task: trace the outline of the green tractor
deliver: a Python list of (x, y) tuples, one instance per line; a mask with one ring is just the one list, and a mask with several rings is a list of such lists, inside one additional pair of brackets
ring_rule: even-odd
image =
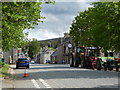
[(106, 71), (109, 70), (113, 70), (113, 69), (115, 66), (115, 58), (113, 57), (99, 57), (99, 61), (98, 61), (101, 65), (101, 70), (102, 68)]
[(116, 71), (119, 69), (117, 65), (118, 65), (118, 63), (116, 59), (115, 58), (114, 56), (113, 58), (113, 54), (114, 52), (109, 51), (104, 54), (106, 56), (100, 56), (98, 61), (101, 65), (101, 69), (104, 69), (105, 71), (109, 70), (113, 70), (114, 68), (118, 69)]

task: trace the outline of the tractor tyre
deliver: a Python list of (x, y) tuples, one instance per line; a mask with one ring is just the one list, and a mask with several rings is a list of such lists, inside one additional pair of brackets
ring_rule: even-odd
[(74, 60), (74, 67), (79, 67), (79, 62), (76, 58), (76, 60)]
[(72, 53), (70, 56), (70, 67), (74, 67), (74, 59)]
[(96, 62), (96, 66), (97, 70), (101, 70), (102, 68), (101, 62), (99, 60)]
[(89, 64), (90, 63), (86, 62), (86, 69), (89, 69), (90, 67), (89, 68)]
[(107, 64), (104, 64), (104, 71), (107, 71)]
[(119, 71), (119, 67), (117, 61), (115, 64), (116, 71)]
[(84, 59), (81, 59), (81, 68), (86, 68), (86, 64)]
[(85, 68), (84, 62), (85, 61), (81, 60), (81, 68)]

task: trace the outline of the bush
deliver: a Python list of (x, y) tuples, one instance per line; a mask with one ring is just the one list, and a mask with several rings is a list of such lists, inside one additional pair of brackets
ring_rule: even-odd
[(0, 61), (0, 69), (2, 66), (3, 68), (6, 63), (1, 61)]
[(1, 77), (5, 77), (9, 75), (8, 73), (9, 65), (4, 62), (1, 62), (0, 60), (0, 73), (1, 71), (0, 75), (1, 73), (0, 77), (3, 76)]

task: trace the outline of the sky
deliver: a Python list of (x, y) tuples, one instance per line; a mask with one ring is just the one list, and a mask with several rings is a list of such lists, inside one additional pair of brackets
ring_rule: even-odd
[(83, 11), (87, 9), (89, 8), (87, 7), (93, 7), (89, 4), (91, 3), (90, 0), (89, 1), (88, 3), (88, 0), (82, 0), (79, 2), (77, 2), (77, 0), (73, 2), (73, 1), (68, 2), (67, 0), (61, 0), (65, 2), (56, 2), (55, 5), (51, 4), (44, 4), (44, 3), (42, 4), (41, 15), (47, 18), (45, 20), (44, 18), (44, 23), (40, 23), (36, 26), (35, 27), (34, 29), (27, 29), (23, 32), (29, 32), (28, 37), (29, 39), (36, 38), (38, 40), (43, 40), (55, 38), (63, 37), (65, 32), (66, 33), (69, 32), (71, 24), (72, 24), (72, 22), (77, 15), (79, 15), (79, 12)]

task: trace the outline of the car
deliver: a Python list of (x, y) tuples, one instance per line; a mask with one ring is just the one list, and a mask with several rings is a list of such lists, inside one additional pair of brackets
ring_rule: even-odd
[(16, 68), (23, 67), (29, 68), (29, 60), (26, 58), (18, 58), (18, 60), (16, 62)]
[(34, 62), (32, 59), (31, 64), (35, 64), (35, 60)]

